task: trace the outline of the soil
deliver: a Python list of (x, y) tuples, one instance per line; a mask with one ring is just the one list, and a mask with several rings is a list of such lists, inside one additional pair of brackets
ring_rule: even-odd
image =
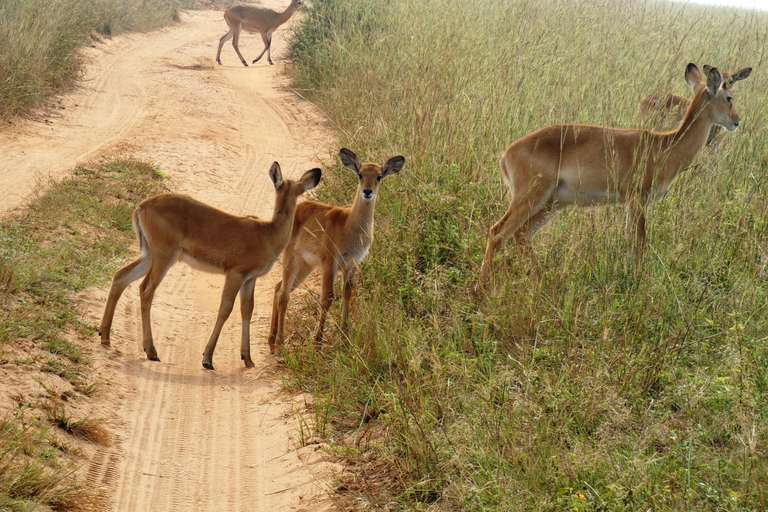
[[(152, 312), (155, 341), (161, 362), (148, 361), (142, 352), (137, 280), (121, 297), (112, 331), (112, 348), (102, 349), (94, 338), (94, 364), (102, 392), (96, 400), (112, 434), (113, 446), (94, 448), (81, 474), (98, 489), (114, 511), (336, 510), (327, 493), (337, 467), (323, 460), (322, 450), (307, 440), (310, 396), (286, 394), (280, 386), (280, 359), (269, 354), (265, 336), (279, 264), (268, 277), (257, 281), (251, 344), (255, 368), (246, 369), (239, 357), (240, 324), (238, 303), (224, 328), (214, 355), (214, 372), (201, 368), (202, 350), (214, 323), (224, 277), (203, 273), (180, 263), (173, 267), (156, 293)], [(221, 67), (214, 60), (220, 37), (227, 31), (221, 10), (183, 12), (180, 24), (147, 34), (132, 34), (97, 43), (85, 50), (87, 69), (79, 88), (33, 118), (18, 121), (0, 130), (0, 216), (21, 208), (46, 182), (67, 176), (75, 166), (117, 157), (135, 157), (154, 164), (169, 178), (168, 187), (231, 213), (269, 218), (274, 202), (274, 189), (267, 173), (272, 161), (279, 161), (285, 176), (293, 178), (332, 159), (334, 138), (318, 111), (287, 89), (287, 39), (293, 19), (278, 29), (273, 38), (273, 67), (263, 60), (244, 68), (228, 41), (223, 49)], [(80, 295), (84, 318), (98, 326), (108, 290), (93, 287)], [(261, 36), (243, 33), (239, 48), (249, 62), (262, 51)], [(280, 11), (285, 7), (281, 0), (266, 0), (265, 4)], [(29, 385), (20, 374), (7, 382)]]

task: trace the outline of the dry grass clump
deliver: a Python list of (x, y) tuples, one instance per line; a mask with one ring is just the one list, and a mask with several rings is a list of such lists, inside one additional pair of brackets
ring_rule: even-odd
[(52, 435), (48, 427), (37, 420), (27, 420), (23, 411), (19, 411), (15, 417), (7, 417), (0, 421), (0, 510), (17, 511), (31, 510), (42, 505), (57, 511), (92, 511), (105, 510), (106, 504), (98, 493), (77, 482), (76, 473), (80, 463), (68, 455), (60, 444)]
[(75, 420), (67, 414), (65, 405), (58, 396), (51, 394), (48, 401), (39, 406), (47, 415), (50, 422), (73, 436), (104, 446), (112, 446), (110, 433), (104, 426), (105, 419), (93, 419), (86, 417), (79, 420)]

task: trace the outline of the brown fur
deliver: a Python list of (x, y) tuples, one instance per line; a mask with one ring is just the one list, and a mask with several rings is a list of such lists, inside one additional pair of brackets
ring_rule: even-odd
[(487, 286), (494, 256), (507, 236), (513, 235), (531, 255), (534, 267), (538, 275), (538, 264), (529, 244), (531, 238), (549, 219), (550, 214), (569, 205), (586, 206), (618, 202), (628, 202), (626, 236), (633, 241), (637, 262), (645, 243), (645, 209), (648, 204), (662, 199), (679, 173), (690, 165), (695, 155), (704, 146), (712, 124), (720, 124), (729, 130), (735, 130), (741, 120), (730, 102), (731, 93), (722, 86), (721, 76), (715, 68), (710, 71), (705, 84), (697, 67), (689, 63), (685, 78), (696, 92), (683, 120), (675, 131), (660, 133), (637, 129), (619, 129), (581, 125), (555, 125), (530, 133), (510, 145), (501, 158), (501, 172), (511, 191), (511, 203), (505, 215), (491, 228), (479, 278), (481, 286)]
[(110, 331), (116, 305), (125, 288), (140, 277), (145, 276), (140, 289), (144, 350), (149, 360), (159, 360), (153, 343), (150, 314), (154, 293), (170, 267), (180, 260), (202, 270), (225, 274), (225, 282), (217, 320), (203, 355), (203, 367), (213, 370), (212, 357), (220, 332), (233, 307), (236, 295), (240, 292), (242, 324), (241, 356), (247, 367), (253, 367), (250, 351), (249, 329), (253, 308), (254, 281), (270, 270), (288, 242), (293, 224), (298, 197), (306, 191), (316, 187), (321, 177), (320, 168), (307, 171), (299, 181), (283, 180), (279, 165), (276, 161), (270, 169), (270, 176), (276, 188), (276, 199), (272, 221), (263, 221), (251, 216), (244, 217), (231, 215), (184, 195), (172, 194), (158, 195), (142, 201), (134, 211), (133, 222), (140, 241), (142, 255), (137, 260), (121, 269), (115, 274), (99, 330), (103, 345), (110, 346)]
[(251, 63), (256, 63), (266, 52), (268, 56), (268, 62), (272, 65), (271, 54), (272, 33), (281, 25), (288, 21), (301, 3), (301, 0), (291, 0), (290, 4), (285, 11), (279, 12), (259, 6), (243, 5), (235, 5), (225, 10), (224, 18), (228, 25), (229, 30), (220, 40), (216, 60), (221, 66), (220, 55), (224, 43), (232, 37), (232, 44), (237, 54), (244, 66), (248, 65), (239, 50), (239, 38), (242, 30), (253, 33), (260, 32), (265, 46), (263, 52)]
[(316, 342), (322, 338), (325, 319), (333, 298), (333, 283), (337, 274), (341, 271), (344, 283), (344, 297), (342, 311), (342, 329), (346, 326), (350, 301), (353, 289), (353, 280), (358, 264), (366, 255), (373, 239), (373, 217), (376, 197), (381, 179), (389, 175), (399, 172), (405, 162), (402, 156), (390, 158), (383, 167), (373, 163), (362, 164), (353, 152), (345, 148), (339, 153), (345, 166), (356, 172), (360, 180), (352, 206), (333, 206), (309, 201), (301, 203), (297, 209), (290, 241), (284, 252), (282, 280), (275, 289), (269, 337), (270, 352), (274, 353), (276, 347), (283, 344), (284, 320), (289, 296), (306, 278), (314, 268), (320, 267), (322, 277), (320, 318), (315, 336)]

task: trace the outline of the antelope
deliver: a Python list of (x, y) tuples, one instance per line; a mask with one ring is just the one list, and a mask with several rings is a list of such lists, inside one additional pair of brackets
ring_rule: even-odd
[[(641, 100), (638, 109), (639, 118), (642, 126), (651, 122), (658, 126), (667, 126), (671, 124), (670, 128), (677, 126), (681, 123), (690, 104), (691, 100), (683, 96), (671, 93), (655, 92)], [(723, 88), (730, 89), (735, 82), (746, 79), (751, 74), (752, 68), (744, 68), (733, 74), (722, 72)], [(714, 125), (711, 129), (705, 146), (710, 146), (718, 137), (721, 131), (720, 125)], [(706, 77), (712, 67), (705, 65), (702, 69)], [(713, 154), (717, 153), (721, 141), (712, 150)]]
[(342, 329), (346, 328), (350, 301), (353, 290), (353, 279), (358, 266), (366, 255), (373, 239), (373, 217), (376, 198), (381, 180), (400, 171), (405, 161), (403, 156), (392, 157), (383, 166), (373, 163), (362, 164), (359, 158), (349, 149), (341, 148), (340, 158), (344, 166), (356, 173), (359, 179), (356, 196), (351, 206), (333, 206), (310, 201), (302, 202), (297, 208), (290, 240), (283, 255), (282, 281), (275, 286), (272, 315), (268, 341), (271, 354), (279, 346), (283, 345), (284, 320), (289, 296), (306, 278), (314, 268), (319, 267), (322, 276), (320, 317), (314, 339), (318, 341), (322, 340), (325, 319), (333, 298), (333, 284), (337, 274), (341, 271), (344, 284), (342, 312)]
[(229, 28), (228, 32), (220, 38), (216, 60), (221, 66), (220, 56), (222, 48), (225, 42), (232, 38), (232, 44), (243, 65), (247, 67), (247, 63), (240, 52), (238, 46), (240, 33), (244, 29), (249, 32), (259, 32), (262, 37), (265, 47), (261, 54), (251, 63), (255, 64), (267, 52), (269, 65), (273, 65), (271, 58), (271, 44), (273, 32), (281, 25), (287, 22), (302, 2), (298, 0), (292, 0), (284, 12), (279, 12), (259, 6), (241, 5), (232, 6), (224, 11), (224, 18)]
[(626, 235), (634, 250), (636, 263), (640, 263), (645, 243), (645, 210), (648, 205), (663, 198), (680, 172), (689, 167), (695, 155), (705, 145), (711, 126), (718, 124), (730, 131), (738, 129), (740, 118), (732, 104), (732, 97), (717, 68), (711, 68), (705, 79), (695, 64), (687, 64), (685, 79), (695, 93), (680, 125), (673, 131), (661, 133), (638, 129), (621, 129), (582, 125), (553, 125), (528, 134), (511, 144), (501, 157), (501, 173), (511, 192), (510, 206), (504, 216), (490, 228), (487, 246), (479, 276), (479, 287), (487, 287), (494, 256), (503, 242), (511, 233), (532, 258), (534, 272), (540, 277), (538, 263), (530, 243), (536, 231), (548, 222), (550, 214), (567, 206), (588, 206), (621, 202), (627, 202)]
[(116, 305), (125, 288), (140, 277), (145, 276), (140, 288), (143, 348), (149, 360), (159, 361), (152, 337), (150, 312), (155, 291), (170, 268), (180, 260), (197, 269), (226, 275), (216, 323), (204, 350), (202, 364), (205, 369), (213, 370), (212, 356), (223, 325), (232, 311), (236, 295), (240, 293), (242, 324), (241, 357), (247, 368), (255, 366), (250, 355), (249, 327), (253, 309), (255, 280), (269, 272), (289, 240), (294, 220), (298, 197), (317, 186), (321, 178), (321, 171), (317, 168), (308, 171), (297, 181), (283, 179), (278, 162), (274, 162), (268, 172), (277, 193), (272, 220), (267, 222), (252, 216), (243, 217), (231, 215), (184, 195), (166, 194), (155, 196), (142, 201), (133, 212), (133, 225), (139, 239), (142, 255), (136, 260), (115, 273), (99, 330), (103, 346), (110, 346), (110, 331)]

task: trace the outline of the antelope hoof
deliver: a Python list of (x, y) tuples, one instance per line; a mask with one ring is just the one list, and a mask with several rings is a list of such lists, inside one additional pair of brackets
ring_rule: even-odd
[(214, 370), (214, 366), (213, 366), (212, 362), (203, 362), (202, 365), (204, 368), (205, 369), (210, 370)]
[(245, 67), (249, 67), (248, 66), (247, 62), (243, 61), (242, 62)]
[(216, 62), (220, 65), (222, 65), (220, 59), (216, 59)]
[(153, 361), (160, 362), (160, 361), (159, 357), (155, 354), (154, 356), (149, 356), (148, 354), (148, 360)]
[(274, 65), (273, 60), (272, 62), (270, 58), (269, 63), (270, 65)]
[[(254, 59), (252, 63), (252, 64), (256, 64), (254, 63), (258, 62), (259, 58), (255, 59)], [(247, 64), (246, 65), (247, 67)]]
[(250, 368), (255, 367), (255, 366), (249, 354), (245, 355), (241, 354), (241, 360), (245, 361), (245, 364), (246, 368)]

